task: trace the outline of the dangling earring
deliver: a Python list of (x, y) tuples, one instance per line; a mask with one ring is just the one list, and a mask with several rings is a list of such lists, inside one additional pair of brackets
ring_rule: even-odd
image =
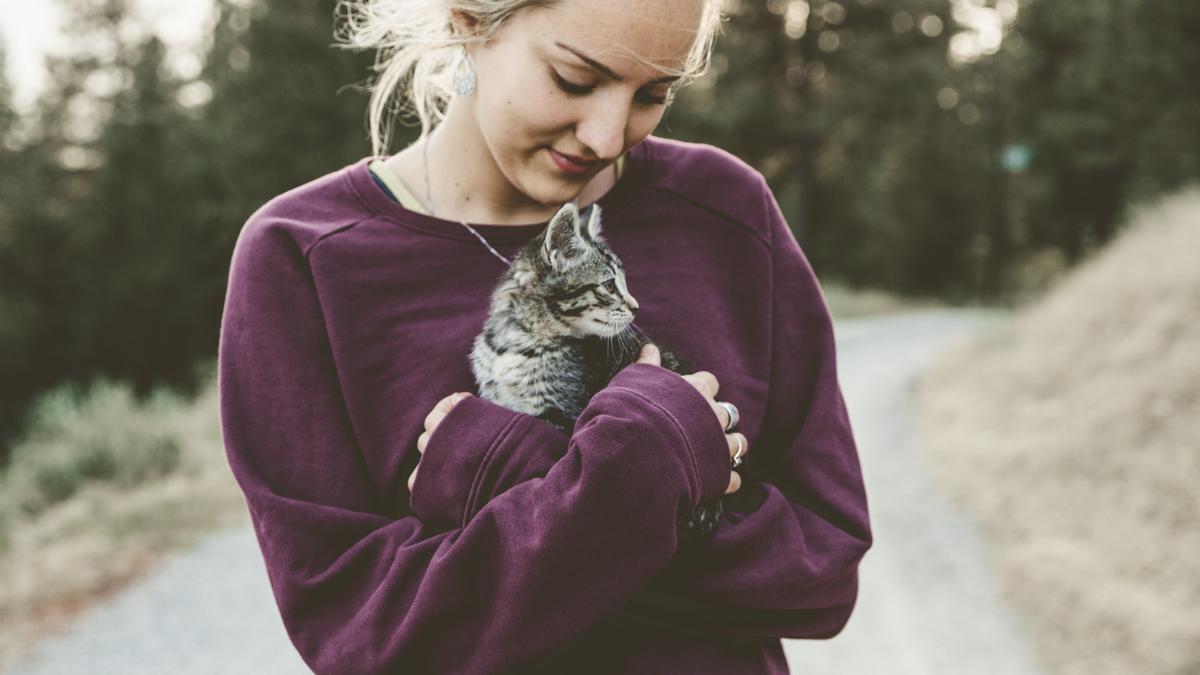
[(475, 89), (475, 71), (465, 46), (464, 46), (454, 69), (453, 82), (455, 93), (460, 96), (467, 96)]

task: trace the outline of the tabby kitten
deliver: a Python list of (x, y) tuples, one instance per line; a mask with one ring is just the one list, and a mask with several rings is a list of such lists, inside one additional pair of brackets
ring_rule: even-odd
[[(631, 324), (639, 305), (626, 288), (623, 264), (600, 237), (600, 206), (593, 204), (585, 227), (574, 203), (566, 203), (551, 220), (546, 229), (520, 251), (492, 294), (489, 314), (472, 348), (471, 363), (481, 397), (519, 412), (537, 416), (570, 435), (576, 419), (591, 398), (620, 370), (637, 360), (642, 346), (650, 340)], [(693, 511), (680, 510), (679, 539), (690, 541), (713, 531), (724, 510), (721, 498), (704, 501)], [(659, 344), (662, 366), (681, 375), (694, 372), (683, 360)]]

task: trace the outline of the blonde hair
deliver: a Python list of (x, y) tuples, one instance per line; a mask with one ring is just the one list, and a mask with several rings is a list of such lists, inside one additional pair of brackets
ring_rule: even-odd
[[(368, 111), (368, 126), (373, 155), (386, 155), (394, 121), (397, 116), (418, 118), (423, 138), (443, 119), (451, 96), (451, 79), (462, 45), (488, 41), (498, 33), (505, 21), (520, 11), (531, 8), (550, 9), (564, 0), (339, 0), (335, 14), (337, 25), (334, 35), (340, 47), (357, 50), (376, 49), (374, 71), (379, 74), (370, 85), (371, 95)], [(682, 69), (660, 68), (667, 73), (681, 77), (672, 84), (668, 101), (676, 90), (702, 76), (708, 69), (713, 45), (722, 21), (722, 0), (696, 0), (703, 4), (701, 23)], [(452, 31), (450, 17), (455, 10), (476, 18), (474, 33), (467, 35)]]

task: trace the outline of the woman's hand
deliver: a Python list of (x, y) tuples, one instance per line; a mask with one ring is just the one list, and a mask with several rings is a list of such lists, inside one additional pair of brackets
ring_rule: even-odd
[[(425, 430), (418, 438), (417, 443), (418, 451), (423, 455), (432, 434), (438, 425), (456, 404), (471, 394), (467, 392), (456, 392), (441, 399), (427, 415), (424, 422)], [(705, 371), (698, 372), (681, 376), (686, 380), (708, 399), (723, 429), (729, 424), (728, 410), (716, 403), (715, 396), (719, 389), (719, 382), (712, 373)], [(726, 434), (731, 458), (736, 454), (739, 447), (743, 448), (741, 456), (744, 458), (749, 451), (748, 441), (743, 434), (734, 432)], [(657, 348), (648, 344), (643, 349), (637, 362), (661, 366), (661, 359)], [(731, 479), (725, 494), (737, 492), (741, 486), (741, 476), (731, 469)], [(420, 466), (419, 461), (408, 479), (408, 487), (411, 494)]]
[[(712, 373), (705, 371), (698, 372), (682, 376), (707, 398), (722, 428), (727, 428), (729, 421), (729, 412), (714, 400), (719, 388), (718, 380)], [(749, 452), (748, 440), (740, 432), (732, 432), (726, 434), (731, 460), (741, 447), (742, 451), (740, 457), (744, 458)], [(637, 362), (661, 366), (661, 357), (657, 347), (652, 344), (644, 345)], [(725, 494), (737, 492), (741, 486), (741, 478), (738, 472), (731, 470), (731, 480)]]
[[(454, 406), (466, 397), (472, 395), (468, 392), (456, 392), (441, 399), (428, 414), (424, 421), (425, 430), (417, 439), (417, 450), (423, 455), (433, 431)], [(411, 494), (420, 466), (419, 459), (418, 463), (408, 479), (408, 488)]]

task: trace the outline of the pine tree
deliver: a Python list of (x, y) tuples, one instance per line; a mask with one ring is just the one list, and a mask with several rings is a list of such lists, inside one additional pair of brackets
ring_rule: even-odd
[(1195, 35), (1200, 28), (1200, 8), (1194, 3), (1176, 3), (1162, 0), (1134, 3), (1117, 0), (1100, 0), (1088, 3), (1025, 2), (1015, 30), (1025, 46), (1019, 90), (1022, 97), (1018, 122), (1019, 131), (1035, 148), (1029, 204), (1033, 245), (1059, 248), (1073, 261), (1112, 239), (1130, 204), (1200, 179), (1200, 94), (1193, 82), (1200, 58)]
[(737, 3), (717, 46), (712, 77), (684, 91), (665, 125), (672, 134), (723, 146), (763, 170), (810, 260), (822, 278), (884, 287), (896, 292), (931, 293), (954, 287), (973, 294), (983, 290), (968, 253), (976, 236), (987, 224), (970, 209), (982, 178), (973, 166), (967, 173), (965, 150), (984, 152), (982, 131), (937, 106), (937, 96), (942, 87), (963, 85), (945, 57), (952, 21), (947, 3), (936, 0), (903, 0), (896, 2), (772, 0), (765, 3)]
[(5, 44), (0, 39), (0, 154), (13, 143), (8, 140), (18, 119), (14, 106), (12, 87), (7, 76), (7, 52)]
[[(155, 39), (144, 39), (124, 0), (107, 0), (97, 3), (79, 1), (66, 4), (69, 32), (82, 37), (70, 52), (47, 60), (48, 82), (26, 124), (27, 135), (10, 158), (20, 169), (4, 173), (5, 210), (11, 225), (0, 249), (0, 297), (5, 306), (5, 349), (0, 350), (0, 376), (6, 384), (0, 397), (0, 431), (9, 436), (18, 429), (25, 405), (41, 391), (66, 380), (85, 381), (102, 374), (132, 380), (146, 390), (156, 374), (153, 348), (138, 336), (141, 325), (154, 321), (158, 305), (144, 303), (148, 286), (134, 281), (148, 264), (171, 264), (145, 236), (155, 198), (171, 199), (156, 188), (169, 179), (168, 164), (154, 154), (165, 150), (151, 128), (166, 125), (170, 107), (158, 76), (164, 47)], [(159, 334), (156, 343), (171, 344)], [(141, 301), (142, 312), (131, 312)]]

